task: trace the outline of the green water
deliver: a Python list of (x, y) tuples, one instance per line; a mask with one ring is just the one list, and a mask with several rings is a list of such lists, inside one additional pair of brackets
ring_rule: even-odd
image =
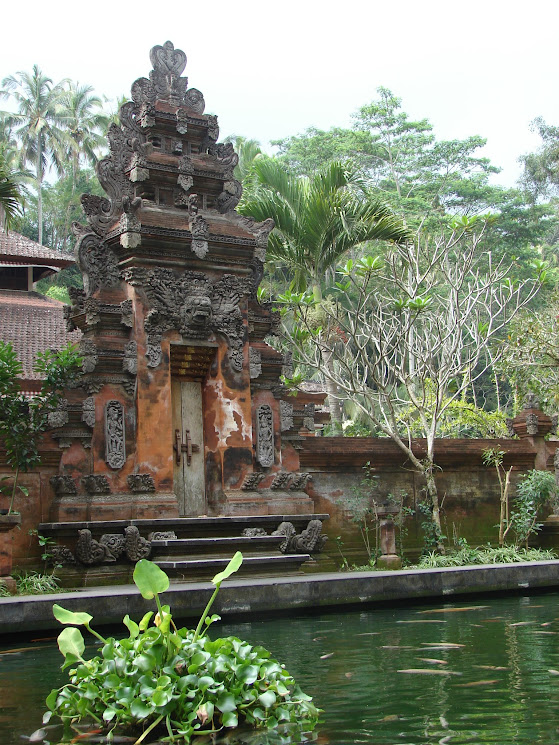
[[(220, 625), (214, 635), (235, 635), (271, 649), (324, 711), (316, 742), (322, 745), (350, 745), (354, 743), (418, 745), (424, 743), (446, 745), (495, 743), (499, 745), (545, 743), (559, 743), (559, 593), (542, 595), (382, 609)], [(22, 742), (20, 734), (30, 734), (40, 726), (44, 698), (51, 688), (66, 681), (59, 669), (61, 658), (52, 643), (37, 641), (5, 647), (0, 655), (0, 745)]]

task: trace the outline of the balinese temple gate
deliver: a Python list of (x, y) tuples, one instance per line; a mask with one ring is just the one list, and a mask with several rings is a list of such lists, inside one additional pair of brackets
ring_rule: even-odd
[(279, 383), (285, 359), (263, 340), (278, 323), (274, 311), (256, 300), (272, 220), (259, 223), (235, 213), (243, 189), (232, 173), (238, 160), (231, 143), (219, 144), (217, 117), (204, 113), (204, 96), (182, 76), (187, 56), (168, 42), (151, 50), (152, 72), (132, 84), (131, 99), (120, 108), (120, 127), (113, 123), (109, 131), (110, 155), (98, 164), (98, 175), (107, 197), (85, 194), (81, 197), (88, 225), (75, 224), (77, 261), (84, 277), (84, 291), (72, 291), (72, 305), (66, 309), (69, 328), (82, 331), (83, 379), (69, 395), (54, 435), (63, 449), (60, 474), (52, 480), (56, 493), (49, 518), (54, 522), (170, 518), (182, 516), (312, 514), (314, 504), (304, 490), (308, 476), (299, 472), (297, 446), (303, 426), (312, 429), (312, 405), (299, 405)]

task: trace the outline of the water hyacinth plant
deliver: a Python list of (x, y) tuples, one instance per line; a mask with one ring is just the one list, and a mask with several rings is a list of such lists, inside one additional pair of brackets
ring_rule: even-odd
[[(69, 668), (70, 683), (49, 693), (43, 723), (58, 718), (64, 725), (66, 742), (76, 736), (75, 726), (83, 722), (95, 724), (109, 742), (122, 734), (136, 736), (135, 745), (145, 742), (150, 733), (160, 742), (190, 743), (194, 735), (214, 735), (222, 730), (245, 725), (277, 732), (281, 742), (300, 742), (305, 731), (312, 731), (316, 725), (319, 711), (281, 664), (263, 647), (253, 646), (235, 637), (219, 638), (213, 641), (206, 634), (208, 627), (220, 617), (208, 614), (223, 581), (239, 569), (243, 554), (237, 552), (224, 571), (212, 578), (215, 590), (206, 607), (195, 630), (176, 628), (168, 605), (162, 605), (159, 596), (169, 588), (168, 576), (155, 564), (144, 559), (137, 563), (133, 579), (144, 598), (155, 599), (158, 613), (147, 612), (138, 624), (127, 616), (122, 620), (130, 634), (125, 639), (104, 638), (90, 626), (93, 617), (87, 613), (70, 612), (57, 605), (53, 607), (54, 616), (62, 623), (74, 625), (64, 629), (58, 637), (59, 649), (65, 657), (63, 668)], [(76, 625), (82, 625), (101, 642), (100, 655), (88, 660), (84, 659), (85, 640)]]

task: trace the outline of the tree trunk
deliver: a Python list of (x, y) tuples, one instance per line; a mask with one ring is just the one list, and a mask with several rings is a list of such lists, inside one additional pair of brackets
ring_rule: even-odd
[(441, 554), (445, 554), (445, 548), (442, 539), (442, 530), (440, 518), (440, 506), (437, 487), (433, 473), (433, 463), (428, 463), (423, 466), (424, 470), (423, 471), (426, 482), (426, 486), (427, 494), (431, 503), (432, 511), (432, 520), (437, 536), (437, 549)]
[(328, 350), (322, 349), (321, 352), (322, 359), (325, 370), (330, 374), (326, 376), (326, 381), (327, 399), (329, 408), (332, 431), (334, 435), (340, 435), (343, 433), (341, 409), (340, 408), (340, 401), (338, 395), (338, 389), (334, 381), (328, 376), (333, 374), (333, 361), (332, 352)]

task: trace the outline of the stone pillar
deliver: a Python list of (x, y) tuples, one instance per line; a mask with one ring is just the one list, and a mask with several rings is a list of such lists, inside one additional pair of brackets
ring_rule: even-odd
[(401, 559), (396, 552), (395, 525), (393, 518), (399, 512), (399, 508), (393, 504), (386, 502), (377, 507), (377, 513), (380, 525), (380, 543), (381, 555), (376, 562), (376, 567), (387, 569), (399, 569), (402, 565)]
[(523, 404), (523, 408), (519, 415), (512, 420), (512, 429), (517, 436), (522, 440), (528, 440), (536, 451), (535, 463), (534, 465), (536, 470), (547, 470), (547, 460), (548, 454), (546, 444), (545, 437), (553, 428), (553, 420), (539, 408), (539, 402), (534, 394), (528, 394), (525, 398)]
[(6, 587), (11, 593), (15, 593), (16, 589), (16, 585), (15, 581), (11, 575), (12, 567), (12, 530), (21, 524), (21, 515), (12, 513), (0, 515), (0, 584)]

